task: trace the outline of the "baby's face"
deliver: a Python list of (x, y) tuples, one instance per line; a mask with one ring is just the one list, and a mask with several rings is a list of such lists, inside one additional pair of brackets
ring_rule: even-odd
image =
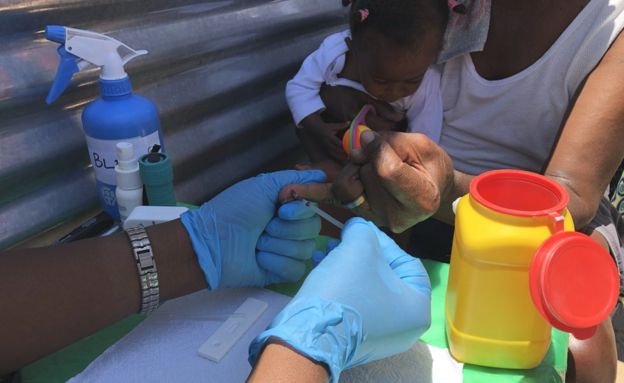
[(393, 102), (416, 92), (429, 66), (434, 62), (441, 45), (441, 34), (435, 30), (425, 34), (424, 38), (415, 43), (409, 44), (412, 46), (401, 45), (385, 37), (375, 30), (366, 30), (362, 36), (362, 42), (352, 42), (353, 55), (359, 71), (360, 80), (365, 89), (376, 98), (386, 102)]

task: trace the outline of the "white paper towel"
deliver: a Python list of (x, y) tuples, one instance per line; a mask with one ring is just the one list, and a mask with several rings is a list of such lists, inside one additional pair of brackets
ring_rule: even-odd
[(456, 361), (450, 356), (448, 350), (432, 346), (419, 341), (409, 350), (403, 353), (351, 369), (345, 371), (341, 374), (340, 383), (449, 383), (462, 382), (462, 374), (463, 364)]
[[(267, 327), (271, 320), (291, 298), (268, 290), (249, 288), (247, 289), (219, 289), (212, 292), (202, 291), (164, 303), (161, 307), (123, 338), (109, 348), (95, 360), (81, 373), (70, 380), (71, 383), (96, 382), (108, 383), (139, 382), (244, 382), (251, 370), (247, 360), (248, 346), (253, 338)], [(198, 356), (197, 350), (208, 338), (249, 296), (269, 303), (269, 307), (224, 357), (219, 364)]]
[[(76, 383), (190, 382), (243, 383), (252, 369), (247, 361), (248, 346), (253, 338), (267, 327), (272, 319), (289, 301), (289, 297), (267, 290), (250, 288), (246, 289), (221, 289), (213, 292), (203, 291), (167, 302), (123, 338), (108, 349), (96, 359), (82, 372), (68, 382)], [(412, 349), (404, 353), (346, 371), (341, 376), (340, 382), (347, 383), (391, 383), (409, 382), (414, 383), (446, 383), (461, 382), (462, 365), (450, 358), (447, 350), (437, 348), (418, 342)], [(198, 356), (197, 350), (204, 342), (249, 296), (264, 301), (270, 305), (256, 323), (243, 336), (218, 364)]]

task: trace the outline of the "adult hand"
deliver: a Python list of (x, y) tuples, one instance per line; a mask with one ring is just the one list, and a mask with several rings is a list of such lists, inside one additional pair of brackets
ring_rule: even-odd
[(395, 111), (390, 105), (384, 102), (374, 99), (365, 93), (359, 91), (352, 88), (341, 86), (329, 86), (325, 85), (321, 88), (320, 95), (327, 109), (322, 113), (336, 121), (352, 121), (364, 105), (370, 104), (375, 107), (376, 113), (369, 113), (366, 117), (367, 124), (373, 131), (390, 131), (397, 130), (399, 123), (405, 119), (405, 113)]
[(295, 201), (282, 205), (275, 216), (279, 190), (289, 183), (300, 183), (321, 182), (325, 181), (325, 174), (318, 170), (294, 171), (290, 170), (264, 174), (240, 182), (225, 190), (197, 210), (189, 211), (182, 215), (181, 220), (188, 233), (199, 262), (210, 288), (248, 286), (263, 286), (267, 284), (286, 281), (290, 282), (298, 280), (305, 271), (304, 261), (310, 258), (315, 248), (315, 240), (320, 230), (320, 218), (300, 201)]
[(325, 202), (345, 201), (352, 200), (358, 196), (357, 192), (363, 189), (366, 202), (354, 209), (355, 213), (372, 220), (380, 226), (387, 227), (396, 233), (401, 232), (433, 215), (439, 209), (441, 198), (451, 193), (454, 189), (454, 176), (451, 159), (441, 148), (422, 134), (390, 132), (379, 133), (365, 132), (362, 136), (363, 149), (352, 154), (353, 161), (358, 164), (357, 171), (352, 170), (355, 165), (345, 167), (341, 175), (331, 184), (290, 185), (282, 191), (281, 196), (285, 197), (294, 195), (314, 201)]
[(411, 347), (430, 325), (430, 282), (422, 263), (401, 250), (398, 245), (371, 223), (359, 218), (353, 218), (347, 222), (342, 234), (342, 241), (310, 274), (297, 294), (273, 321), (268, 328), (253, 341), (250, 347), (250, 361), (253, 365), (266, 343), (272, 338), (285, 343), (306, 356), (327, 365), (333, 382), (337, 382), (342, 370), (405, 351)]
[(363, 135), (364, 149), (354, 155), (354, 161), (361, 163), (360, 178), (363, 184), (370, 214), (378, 220), (381, 225), (388, 227), (394, 232), (399, 233), (430, 217), (438, 210), (442, 198), (447, 197), (454, 188), (454, 173), (451, 159), (445, 151), (423, 134), (410, 133), (386, 132), (382, 134), (371, 133)]

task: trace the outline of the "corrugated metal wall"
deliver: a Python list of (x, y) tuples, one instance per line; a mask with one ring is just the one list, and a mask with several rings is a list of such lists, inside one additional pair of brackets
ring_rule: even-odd
[(97, 96), (97, 69), (79, 74), (62, 97), (52, 106), (45, 105), (44, 100), (55, 73), (57, 64), (56, 45), (43, 39), (43, 30), (46, 24), (59, 24), (106, 33), (136, 49), (148, 49), (150, 54), (136, 59), (127, 67), (135, 91), (153, 100), (159, 107), (167, 150), (173, 159), (177, 198), (192, 203), (204, 201), (229, 184), (285, 159), (289, 154), (300, 153), (283, 94), (285, 83), (296, 71), (304, 56), (317, 47), (324, 36), (345, 26), (345, 11), (338, 0), (194, 0), (50, 0), (28, 1), (0, 0), (0, 249), (6, 247), (97, 205), (93, 172), (90, 166), (80, 120), (82, 106)]

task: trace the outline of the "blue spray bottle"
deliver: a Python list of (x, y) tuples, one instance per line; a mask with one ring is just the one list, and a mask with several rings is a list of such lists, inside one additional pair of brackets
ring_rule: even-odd
[(54, 102), (67, 87), (74, 74), (91, 66), (97, 66), (101, 68), (99, 85), (101, 97), (86, 105), (82, 115), (82, 122), (91, 161), (95, 171), (99, 198), (103, 209), (119, 221), (119, 215), (115, 195), (116, 181), (114, 168), (116, 164), (116, 144), (121, 141), (133, 143), (138, 157), (148, 152), (154, 144), (163, 145), (158, 111), (154, 103), (143, 97), (133, 94), (130, 81), (124, 69), (124, 65), (133, 58), (148, 53), (144, 50), (135, 50), (108, 36), (88, 31), (61, 26), (47, 26), (45, 35), (48, 40), (61, 44), (58, 50), (60, 61), (54, 82), (46, 99), (47, 104)]

